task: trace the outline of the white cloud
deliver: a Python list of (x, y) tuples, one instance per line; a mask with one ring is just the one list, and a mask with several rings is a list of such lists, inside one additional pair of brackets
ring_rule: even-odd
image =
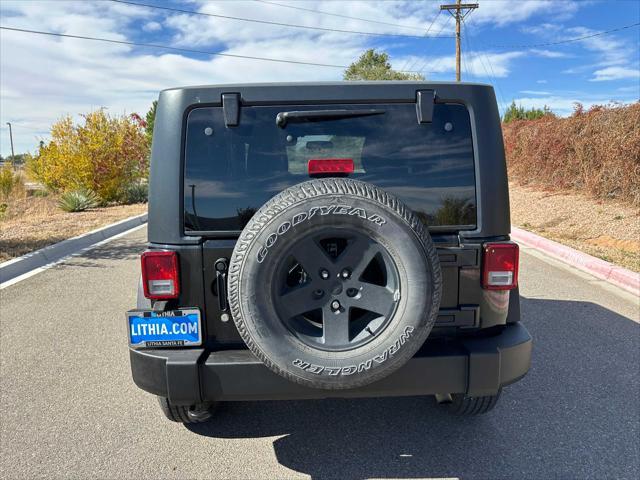
[(569, 56), (567, 53), (563, 52), (543, 49), (530, 49), (529, 52), (535, 55), (546, 58), (565, 58)]
[[(480, 7), (473, 12), (474, 23), (482, 23), (501, 27), (509, 24), (526, 20), (534, 16), (542, 14), (548, 14), (551, 6), (550, 2), (542, 0), (525, 0), (507, 3), (498, 1), (485, 1), (479, 0)], [(583, 2), (578, 2), (571, 0), (565, 0), (563, 1), (554, 1), (552, 6), (553, 10), (553, 15), (556, 20), (569, 18), (577, 12)]]
[(522, 90), (519, 92), (528, 95), (551, 95), (551, 93), (546, 91), (528, 90)]
[(162, 26), (159, 22), (153, 21), (152, 21), (145, 23), (142, 27), (144, 31), (149, 32), (155, 32), (161, 30), (162, 30)]
[(627, 79), (636, 79), (640, 78), (640, 70), (636, 69), (623, 67), (619, 66), (612, 66), (603, 69), (597, 70), (593, 72), (594, 77), (589, 81), (605, 81)]
[[(35, 136), (45, 133), (54, 120), (66, 114), (74, 115), (104, 106), (113, 114), (136, 111), (143, 114), (161, 89), (183, 85), (262, 81), (304, 81), (335, 80), (341, 77), (341, 69), (244, 60), (207, 55), (190, 56), (145, 48), (1, 31), (0, 36), (0, 67), (3, 71), (0, 98), (0, 127), (1, 153), (7, 155), (5, 121), (13, 122), (17, 151), (33, 150), (37, 144)], [(244, 55), (291, 59), (301, 61), (347, 65), (365, 49), (372, 47), (401, 51), (415, 40), (395, 37), (376, 37), (290, 28), (183, 14), (111, 2), (49, 1), (44, 0), (20, 1), (2, 0), (2, 24), (13, 27), (124, 40), (141, 40), (143, 32), (153, 32), (155, 43)], [(203, 12), (328, 28), (420, 35), (423, 30), (371, 24), (245, 0), (226, 2), (191, 0), (182, 8)], [(439, 12), (439, 2), (391, 1), (335, 1), (325, 0), (307, 6), (312, 9), (418, 27), (429, 25)], [(529, 0), (513, 2), (506, 9), (503, 3), (480, 0), (482, 6), (469, 17), (480, 28), (513, 24), (548, 12), (549, 2)], [(522, 51), (503, 52), (473, 51), (464, 57), (464, 80), (505, 78), (514, 68), (514, 63), (529, 53)], [(392, 60), (395, 68), (406, 68), (411, 62), (438, 77), (452, 78), (455, 67), (454, 56), (439, 54), (397, 57)], [(440, 14), (429, 33), (453, 34), (452, 20), (445, 14)], [(452, 39), (425, 39), (431, 52), (451, 51)], [(554, 2), (554, 12), (570, 16), (580, 7), (579, 2)], [(533, 54), (551, 57), (549, 51), (541, 50)]]
[[(585, 39), (578, 43), (581, 47), (595, 53), (596, 60), (574, 68), (567, 69), (563, 73), (573, 74), (586, 72), (595, 68), (591, 81), (599, 81), (638, 78), (638, 51), (637, 42), (629, 42), (611, 34), (610, 36), (598, 36)], [(566, 38), (590, 35), (598, 31), (583, 27), (575, 27), (567, 29)], [(634, 69), (629, 66), (636, 66)]]
[[(525, 52), (513, 52), (497, 53), (474, 51), (467, 52), (463, 58), (462, 67), (463, 73), (466, 81), (482, 79), (485, 81), (493, 77), (503, 78), (509, 74), (511, 67), (511, 63), (516, 59), (520, 58), (525, 55)], [(410, 64), (415, 61), (422, 67), (420, 70), (428, 79), (434, 74), (455, 72), (455, 55), (449, 56), (419, 57), (400, 57), (391, 63), (394, 68), (399, 69), (403, 62)], [(473, 77), (469, 79), (469, 75)]]
[(545, 79), (540, 79), (536, 81), (536, 83), (541, 84), (546, 84), (549, 82)]
[(541, 23), (543, 24), (531, 25), (526, 25), (519, 28), (521, 32), (526, 34), (546, 36), (557, 33), (558, 31), (562, 30), (562, 25), (555, 23)]
[[(335, 80), (341, 78), (341, 69), (247, 60), (205, 55), (196, 58), (143, 48), (72, 39), (33, 35), (2, 30), (0, 34), (0, 67), (2, 71), (2, 88), (0, 94), (0, 145), (3, 156), (8, 152), (6, 122), (11, 121), (14, 127), (14, 140), (17, 151), (34, 150), (38, 144), (35, 135), (45, 136), (51, 123), (67, 113), (74, 116), (104, 106), (113, 114), (137, 112), (144, 114), (161, 89), (185, 85), (261, 81)], [(3, 25), (39, 30), (125, 40), (138, 28), (157, 22), (166, 30), (172, 16), (158, 16), (157, 11), (107, 2), (55, 2), (55, 9), (47, 2), (3, 2)], [(203, 50), (322, 63), (348, 64), (367, 47), (367, 37), (278, 30), (269, 34), (256, 35), (262, 30), (253, 24), (249, 29), (226, 29), (224, 35), (235, 39), (214, 45), (203, 42)], [(183, 36), (195, 28), (193, 22), (182, 25), (184, 32), (172, 27), (174, 35)], [(156, 43), (172, 44), (169, 40)]]

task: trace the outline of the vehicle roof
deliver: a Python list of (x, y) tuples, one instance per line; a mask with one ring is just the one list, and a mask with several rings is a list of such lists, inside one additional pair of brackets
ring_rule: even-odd
[(209, 84), (177, 87), (173, 87), (162, 90), (162, 92), (181, 90), (233, 88), (257, 88), (302, 87), (329, 87), (362, 86), (373, 85), (378, 86), (382, 85), (389, 86), (413, 86), (423, 88), (427, 88), (439, 86), (471, 86), (492, 87), (485, 83), (471, 82), (429, 81), (419, 81), (409, 80), (405, 81), (385, 80), (383, 81), (342, 81), (290, 82), (267, 82), (245, 83)]

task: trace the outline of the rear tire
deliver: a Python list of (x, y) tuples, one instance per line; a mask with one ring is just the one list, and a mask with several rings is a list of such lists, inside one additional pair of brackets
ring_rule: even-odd
[(187, 424), (202, 423), (210, 420), (212, 416), (215, 405), (210, 403), (206, 404), (193, 405), (189, 406), (185, 405), (172, 405), (167, 398), (158, 396), (158, 402), (163, 413), (170, 421)]
[(471, 397), (464, 394), (453, 394), (451, 403), (446, 404), (446, 408), (451, 414), (459, 416), (471, 416), (485, 414), (492, 410), (496, 405), (501, 393), (501, 389), (496, 395)]

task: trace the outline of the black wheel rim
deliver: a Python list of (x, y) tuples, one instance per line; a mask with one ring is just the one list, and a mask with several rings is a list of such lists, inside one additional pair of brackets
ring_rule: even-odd
[(384, 330), (395, 314), (400, 298), (400, 286), (398, 270), (386, 248), (364, 233), (345, 229), (325, 229), (320, 233), (310, 234), (296, 242), (290, 250), (283, 255), (277, 270), (272, 294), (274, 307), (280, 319), (295, 336), (306, 344), (314, 348), (333, 351), (350, 350), (372, 341)]

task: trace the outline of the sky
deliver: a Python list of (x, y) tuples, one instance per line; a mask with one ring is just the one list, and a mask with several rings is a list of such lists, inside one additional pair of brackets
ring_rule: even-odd
[[(340, 80), (345, 67), (370, 47), (389, 54), (394, 69), (421, 72), (427, 80), (450, 81), (455, 79), (454, 21), (447, 12), (439, 12), (442, 1), (238, 0), (130, 0), (134, 2), (195, 12), (314, 27), (322, 30), (256, 23), (109, 1), (57, 0), (0, 0), (0, 26), (167, 46), (209, 53), (194, 53), (0, 30), (0, 155), (11, 154), (7, 121), (12, 123), (15, 153), (35, 152), (40, 140), (48, 141), (50, 124), (68, 114), (80, 121), (80, 115), (104, 106), (110, 114), (145, 113), (161, 89), (179, 86), (247, 82)], [(571, 114), (575, 101), (586, 105), (635, 102), (640, 98), (640, 28), (636, 26), (570, 43), (549, 44), (640, 23), (640, 0), (595, 1), (587, 0), (492, 0), (478, 0), (479, 7), (468, 15), (462, 28), (463, 80), (493, 84), (501, 110), (513, 101), (526, 107), (549, 107), (560, 116)], [(305, 65), (211, 55), (211, 52), (333, 65), (338, 67)], [(344, 30), (378, 34), (372, 35), (349, 33)]]

